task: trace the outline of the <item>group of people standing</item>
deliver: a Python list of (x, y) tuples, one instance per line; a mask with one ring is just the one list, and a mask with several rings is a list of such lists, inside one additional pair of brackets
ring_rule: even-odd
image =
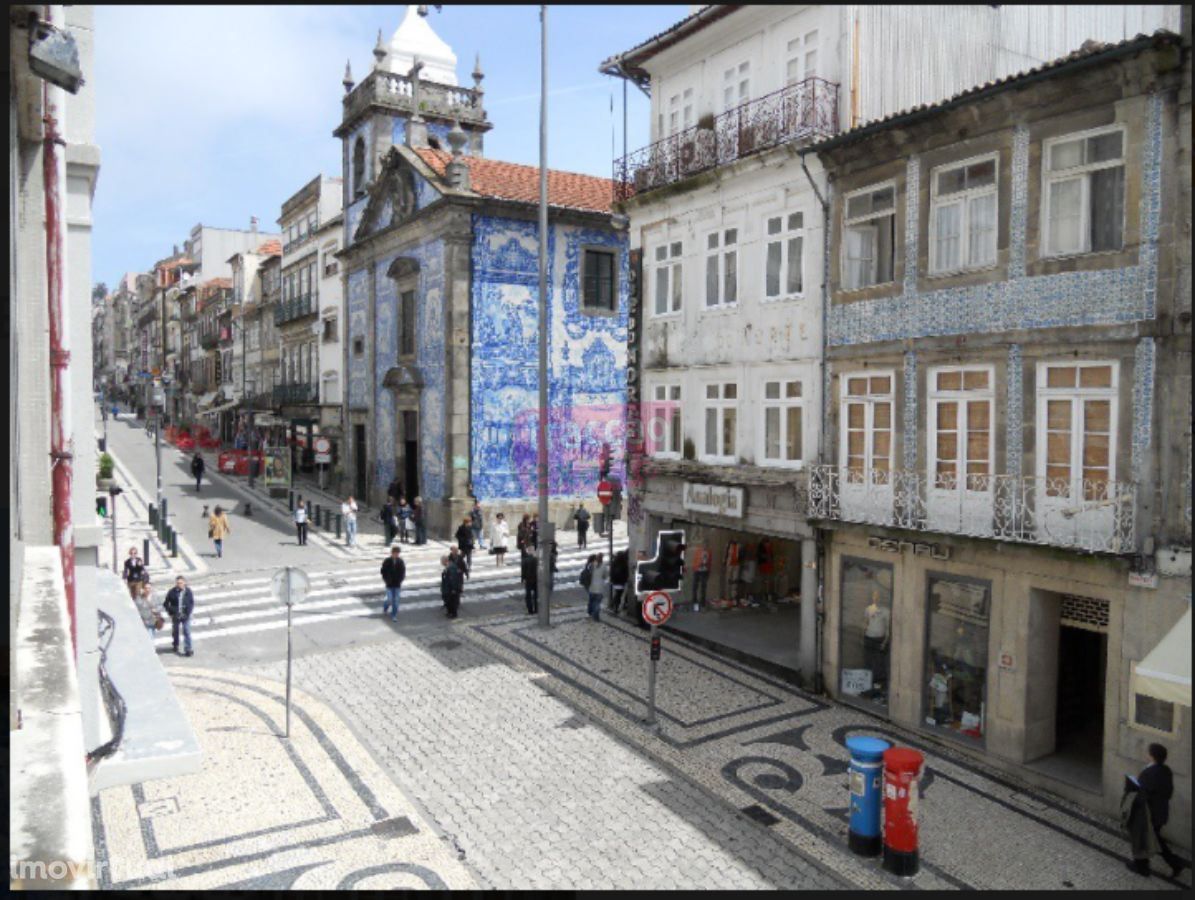
[(151, 641), (156, 637), (156, 632), (164, 627), (163, 611), (170, 617), (172, 624), (173, 651), (179, 653), (180, 631), (183, 639), (183, 656), (193, 656), (190, 624), (195, 605), (194, 595), (183, 576), (178, 576), (173, 587), (167, 591), (160, 608), (154, 603), (148, 570), (136, 547), (131, 547), (123, 567), (122, 577), (140, 615)]

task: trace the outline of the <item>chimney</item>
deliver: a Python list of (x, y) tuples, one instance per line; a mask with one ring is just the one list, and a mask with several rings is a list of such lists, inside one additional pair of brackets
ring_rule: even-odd
[(251, 216), (250, 221), (250, 229), (252, 237), (252, 245), (251, 250), (255, 251), (258, 246), (258, 220), (256, 216)]

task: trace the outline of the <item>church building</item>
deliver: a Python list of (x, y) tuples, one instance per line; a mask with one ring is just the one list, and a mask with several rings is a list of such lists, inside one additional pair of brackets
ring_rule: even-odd
[[(334, 134), (343, 141), (344, 249), (338, 253), (345, 279), (346, 471), (357, 495), (380, 505), (394, 481), (409, 499), (422, 496), (433, 535), (466, 516), (475, 496), (492, 512), (520, 513), (535, 506), (538, 391), (538, 167), (486, 159), (483, 136), (493, 127), (484, 110), (481, 66), (474, 67), (472, 89), (457, 85), (455, 55), (412, 5), (388, 45), (378, 36), (373, 70), (356, 86), (346, 69), (343, 119)], [(612, 476), (621, 477), (625, 419), (629, 233), (611, 223), (612, 183), (606, 178), (549, 171), (548, 283), (550, 486), (554, 519), (559, 525), (576, 500), (594, 497), (603, 444), (613, 452)]]

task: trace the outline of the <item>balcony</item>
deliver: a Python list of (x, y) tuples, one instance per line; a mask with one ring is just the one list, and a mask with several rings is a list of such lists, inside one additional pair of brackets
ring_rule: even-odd
[(614, 163), (614, 201), (620, 202), (642, 193), (680, 181), (690, 176), (788, 142), (812, 140), (833, 135), (838, 131), (837, 106), (838, 84), (814, 77), (792, 84), (772, 93), (729, 110), (714, 118), (711, 127), (694, 126), (618, 159)]
[(277, 326), (310, 315), (316, 314), (318, 310), (314, 295), (307, 294), (280, 302), (274, 309), (274, 319)]
[(901, 470), (864, 472), (831, 465), (817, 465), (809, 468), (807, 517), (812, 520), (832, 520), (1052, 546), (1096, 553), (1125, 554), (1135, 553), (1135, 485), (1130, 483), (996, 475), (969, 476), (965, 491), (955, 486), (945, 489), (931, 484), (925, 473)]
[[(408, 113), (415, 112), (415, 87), (410, 77), (374, 70), (350, 91), (343, 99), (343, 122), (348, 123), (370, 107), (376, 105)], [(418, 87), (418, 113), (449, 119), (457, 118), (463, 124), (489, 125), (483, 107), (481, 90), (450, 86), (420, 80)], [(334, 134), (342, 138), (343, 124)]]
[(219, 343), (219, 334), (214, 330), (209, 332), (205, 332), (200, 335), (199, 340), (200, 346), (205, 350), (209, 350), (216, 349)]
[(275, 406), (290, 404), (318, 403), (318, 385), (314, 383), (295, 383), (291, 384), (277, 385), (273, 388), (273, 401)]
[(189, 384), (189, 389), (192, 394), (199, 395), (206, 393), (211, 388), (211, 382), (205, 377), (201, 376), (191, 378)]

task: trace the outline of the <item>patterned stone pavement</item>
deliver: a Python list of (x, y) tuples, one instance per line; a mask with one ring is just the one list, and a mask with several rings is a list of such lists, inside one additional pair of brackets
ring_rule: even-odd
[(298, 690), (293, 696), (290, 740), (285, 738), (284, 684), (210, 670), (173, 671), (170, 675), (205, 752), (203, 770), (194, 775), (105, 790), (92, 803), (101, 887), (120, 889), (164, 888), (175, 890), (230, 889), (473, 888), (477, 882), (452, 846), (398, 788), (331, 710)]

